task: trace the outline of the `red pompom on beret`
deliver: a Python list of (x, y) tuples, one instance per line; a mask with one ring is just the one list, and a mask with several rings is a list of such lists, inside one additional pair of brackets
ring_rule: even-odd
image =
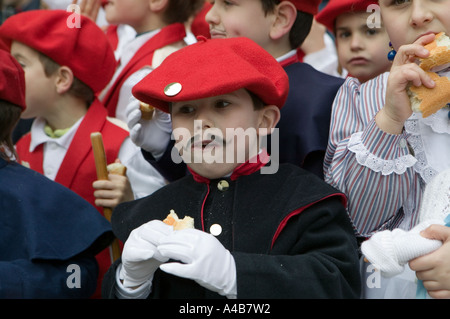
[(300, 11), (314, 15), (318, 13), (319, 6), (322, 1), (323, 0), (281, 0), (284, 1), (289, 1), (294, 4), (298, 11)]
[(62, 10), (32, 10), (13, 15), (0, 26), (0, 39), (9, 49), (13, 40), (20, 42), (47, 56), (60, 65), (69, 67), (77, 78), (90, 87), (96, 93), (102, 90), (110, 80), (115, 72), (116, 64), (113, 51), (103, 31), (90, 19), (82, 15)]
[(0, 100), (4, 100), (16, 105), (22, 108), (24, 111), (26, 107), (25, 100), (25, 83), (24, 72), (21, 66), (13, 56), (8, 52), (0, 49)]
[(166, 58), (163, 63), (132, 88), (133, 95), (139, 100), (160, 109), (165, 112), (169, 113), (169, 103), (174, 102), (195, 100), (230, 93), (243, 88), (247, 89), (256, 95), (267, 105), (275, 105), (280, 108), (284, 105), (289, 89), (288, 76), (279, 63), (264, 49), (248, 38), (208, 39), (199, 36), (199, 41), (173, 53)]
[(328, 4), (318, 13), (316, 17), (316, 21), (326, 26), (329, 31), (334, 32), (335, 22), (336, 18), (340, 15), (345, 13), (356, 12), (366, 12), (369, 5), (374, 4), (378, 4), (378, 0), (330, 0)]

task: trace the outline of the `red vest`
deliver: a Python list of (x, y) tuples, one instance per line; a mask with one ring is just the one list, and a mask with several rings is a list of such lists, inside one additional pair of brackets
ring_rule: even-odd
[[(91, 132), (101, 132), (103, 140), (107, 161), (107, 163), (113, 163), (118, 156), (119, 151), (124, 140), (129, 134), (126, 130), (118, 126), (107, 120), (107, 112), (103, 105), (96, 99), (89, 108), (76, 133), (70, 145), (58, 171), (55, 181), (67, 187), (82, 197), (96, 207), (103, 216), (103, 209), (95, 205), (94, 191), (92, 184), (97, 178), (95, 163), (90, 136)], [(33, 152), (29, 152), (31, 138), (31, 134), (28, 133), (18, 141), (16, 145), (19, 162), (23, 164), (26, 162), (31, 169), (43, 173), (43, 144), (37, 146)], [(99, 276), (97, 290), (93, 297), (100, 297), (101, 282), (104, 274), (111, 265), (111, 259), (108, 247), (96, 256), (99, 266)]]
[[(121, 146), (124, 140), (129, 134), (126, 130), (112, 123), (106, 119), (107, 114), (102, 104), (96, 99), (88, 110), (74, 137), (56, 176), (55, 181), (69, 188), (94, 205), (95, 199), (93, 192), (92, 184), (97, 178), (95, 164), (90, 137), (90, 134), (97, 131), (102, 133), (106, 156), (108, 163), (113, 163), (117, 157)], [(29, 152), (29, 148), (32, 134), (28, 133), (17, 142), (16, 147), (20, 163), (28, 162), (30, 168), (43, 174), (43, 144), (39, 145), (33, 152)], [(98, 208), (100, 212), (103, 210)]]
[(151, 66), (154, 52), (159, 49), (166, 46), (183, 40), (186, 35), (185, 25), (179, 23), (174, 23), (163, 28), (143, 45), (124, 68), (116, 79), (114, 83), (108, 90), (102, 101), (108, 111), (108, 116), (115, 117), (116, 110), (119, 97), (120, 89), (123, 84), (128, 78), (129, 76), (145, 66)]

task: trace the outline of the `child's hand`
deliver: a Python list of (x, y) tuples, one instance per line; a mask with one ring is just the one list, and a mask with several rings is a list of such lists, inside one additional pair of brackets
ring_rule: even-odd
[(429, 295), (434, 298), (450, 298), (450, 227), (439, 225), (433, 225), (421, 232), (421, 235), (427, 238), (432, 239), (441, 240), (443, 243), (442, 247), (431, 253), (415, 259), (410, 262), (409, 265), (412, 270), (416, 271), (417, 278), (423, 281), (424, 286), (427, 290)]
[(194, 280), (203, 287), (228, 297), (236, 296), (236, 268), (234, 259), (230, 252), (212, 235), (196, 229), (183, 229), (185, 230), (175, 231), (166, 237), (161, 239), (159, 243), (158, 250), (162, 256), (172, 259), (181, 261), (177, 262), (167, 263), (160, 266), (162, 270), (173, 275)]
[(142, 120), (142, 113), (140, 109), (140, 102), (134, 99), (129, 104), (126, 109), (127, 119), (127, 124), (130, 130), (130, 138), (136, 145), (153, 154), (155, 157), (162, 154), (165, 150), (171, 138), (172, 127), (170, 115), (158, 109), (155, 109), (154, 114), (151, 120)]
[(161, 256), (156, 248), (161, 238), (167, 236), (173, 232), (173, 228), (159, 220), (153, 220), (133, 230), (125, 243), (121, 258), (122, 258), (122, 269), (123, 285), (126, 287), (136, 287), (144, 283), (152, 278), (154, 273), (162, 263), (168, 261), (168, 258)]
[(96, 206), (115, 208), (119, 204), (123, 202), (134, 200), (134, 195), (129, 181), (127, 177), (125, 176), (114, 174), (109, 174), (108, 176), (109, 180), (98, 180), (93, 183), (94, 190), (94, 195), (96, 199), (95, 202)]
[(376, 116), (376, 122), (379, 128), (384, 131), (391, 134), (400, 134), (403, 129), (404, 122), (410, 117), (412, 113), (410, 101), (407, 92), (407, 86), (411, 83), (416, 86), (424, 85), (429, 88), (434, 87), (434, 83), (426, 73), (415, 62), (417, 58), (427, 58), (430, 52), (423, 46), (433, 41), (435, 37), (433, 33), (420, 38), (412, 44), (404, 45), (399, 48), (392, 65), (387, 85), (385, 105)]

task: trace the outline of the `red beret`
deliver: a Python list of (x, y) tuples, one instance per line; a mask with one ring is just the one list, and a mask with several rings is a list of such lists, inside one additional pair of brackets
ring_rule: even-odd
[(169, 102), (186, 101), (221, 95), (245, 88), (255, 94), (267, 105), (275, 105), (281, 108), (284, 104), (288, 94), (289, 86), (288, 77), (281, 65), (266, 51), (250, 39), (243, 37), (211, 40), (201, 37), (199, 41), (175, 52), (168, 56), (159, 67), (154, 70), (136, 85), (132, 88), (133, 95), (139, 100), (169, 113)]
[(0, 100), (4, 100), (21, 107), (23, 111), (26, 107), (25, 100), (25, 83), (24, 72), (21, 66), (13, 56), (8, 52), (4, 50), (0, 50)]
[(378, 0), (330, 0), (326, 7), (321, 10), (316, 17), (316, 21), (326, 26), (329, 31), (334, 32), (335, 22), (336, 18), (340, 15), (345, 13), (366, 11), (368, 6), (372, 4), (378, 4)]
[(314, 15), (316, 15), (318, 11), (320, 3), (323, 1), (321, 0), (281, 0), (284, 1), (289, 1), (294, 4), (298, 11), (300, 11)]
[[(116, 63), (113, 51), (103, 31), (93, 21), (86, 17), (62, 10), (32, 10), (13, 15), (4, 22), (0, 28), (0, 39), (10, 48), (12, 40), (20, 42), (46, 55), (60, 65), (68, 66), (77, 78), (93, 89), (94, 92), (100, 92), (107, 84), (115, 73)], [(79, 25), (73, 23), (79, 21)]]

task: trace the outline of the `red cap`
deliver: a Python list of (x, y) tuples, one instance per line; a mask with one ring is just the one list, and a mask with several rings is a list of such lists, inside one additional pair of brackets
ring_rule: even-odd
[(24, 72), (21, 66), (13, 56), (8, 52), (0, 49), (0, 100), (4, 100), (16, 105), (22, 108), (24, 111), (26, 107), (25, 100), (25, 83)]
[(318, 13), (319, 6), (322, 1), (323, 0), (281, 0), (284, 1), (289, 1), (294, 4), (298, 11), (300, 11), (314, 15)]
[(326, 26), (329, 31), (334, 32), (335, 22), (336, 18), (340, 15), (345, 13), (354, 12), (358, 12), (367, 11), (367, 7), (372, 4), (378, 4), (378, 0), (330, 0), (326, 7), (321, 10), (316, 17), (316, 21)]
[(77, 78), (90, 87), (96, 93), (102, 90), (110, 80), (115, 72), (116, 62), (113, 51), (104, 33), (93, 21), (86, 17), (62, 10), (32, 10), (13, 15), (0, 26), (0, 39), (9, 49), (13, 40), (20, 42), (44, 54), (60, 65), (68, 66)]
[(133, 95), (139, 100), (160, 109), (165, 112), (169, 112), (169, 102), (188, 101), (226, 94), (243, 88), (247, 89), (256, 95), (267, 105), (275, 105), (280, 108), (284, 105), (289, 89), (288, 77), (281, 65), (266, 51), (250, 39), (243, 37), (211, 40), (201, 37), (197, 43), (188, 46), (173, 53), (166, 58), (161, 65), (132, 88)]

